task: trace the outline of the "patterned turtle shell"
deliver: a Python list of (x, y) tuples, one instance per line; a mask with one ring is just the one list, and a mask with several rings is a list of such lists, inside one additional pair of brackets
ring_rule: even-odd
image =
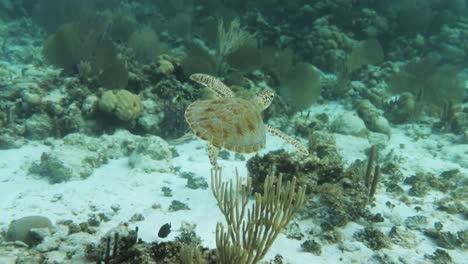
[(261, 115), (262, 107), (254, 101), (232, 97), (227, 97), (210, 100), (197, 101), (188, 106), (185, 115), (186, 120), (196, 135), (201, 138), (209, 142), (213, 145), (219, 148), (223, 148), (240, 153), (250, 153), (255, 152), (265, 147), (266, 137), (266, 130)]

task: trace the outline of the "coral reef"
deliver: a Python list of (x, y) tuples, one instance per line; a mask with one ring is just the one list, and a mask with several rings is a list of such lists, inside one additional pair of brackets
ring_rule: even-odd
[[(361, 1), (336, 0), (318, 1), (297, 0), (217, 1), (24, 0), (0, 0), (0, 147), (7, 155), (38, 147), (39, 151), (29, 152), (22, 168), (26, 178), (58, 190), (80, 184), (110, 160), (124, 158), (129, 170), (143, 178), (161, 174), (177, 174), (176, 183), (188, 192), (203, 195), (210, 186), (206, 178), (177, 165), (180, 145), (188, 139), (184, 112), (192, 102), (214, 96), (189, 80), (192, 74), (205, 73), (216, 77), (228, 86), (238, 98), (250, 99), (261, 90), (273, 90), (279, 96), (264, 113), (264, 122), (281, 127), (298, 136), (309, 139), (309, 156), (305, 158), (281, 150), (255, 156), (247, 161), (253, 191), (257, 192), (255, 209), (267, 204), (263, 199), (276, 183), (268, 177), (275, 176), (285, 182), (297, 179), (297, 185), (306, 188), (304, 206), (297, 212), (301, 219), (289, 225), (285, 233), (310, 258), (329, 258), (330, 244), (337, 244), (346, 258), (340, 261), (392, 263), (404, 261), (395, 252), (403, 247), (409, 257), (406, 262), (450, 263), (460, 260), (467, 248), (467, 231), (456, 225), (468, 217), (465, 145), (468, 141), (468, 93), (466, 63), (468, 59), (468, 4), (465, 0)], [(39, 217), (18, 219), (0, 232), (0, 263), (79, 263), (88, 261), (110, 263), (219, 263), (222, 253), (224, 262), (235, 261), (234, 255), (253, 256), (252, 245), (232, 238), (236, 224), (229, 229), (217, 227), (218, 250), (203, 249), (194, 224), (185, 224), (165, 238), (171, 242), (142, 242), (126, 224), (112, 230), (100, 239), (98, 235), (122, 216), (134, 226), (150, 219), (144, 212), (123, 212), (124, 202), (102, 210), (91, 204), (89, 215), (72, 214), (82, 222), (59, 220), (52, 229), (50, 220)], [(150, 200), (147, 208), (169, 210), (171, 217), (195, 211), (193, 200), (185, 201), (170, 180), (152, 189), (172, 205)], [(17, 174), (9, 169), (9, 162), (0, 162), (2, 182), (8, 185)], [(362, 156), (368, 143), (375, 146), (369, 150), (368, 162), (339, 154), (338, 150)], [(250, 156), (223, 152), (219, 154), (230, 164)], [(66, 199), (64, 192), (50, 193), (50, 203), (57, 205)], [(264, 219), (249, 223), (244, 222), (246, 229), (269, 221)], [(362, 250), (375, 251), (365, 259), (356, 259)], [(269, 234), (268, 244), (277, 237), (276, 231)], [(281, 263), (282, 255), (277, 255), (274, 263)], [(314, 223), (308, 226), (303, 219)]]
[(342, 226), (351, 221), (366, 215), (366, 207), (368, 199), (368, 192), (364, 186), (365, 178), (365, 172), (359, 173), (352, 170), (345, 170), (342, 163), (339, 155), (333, 145), (319, 139), (313, 146), (319, 157), (305, 160), (295, 155), (291, 155), (284, 151), (278, 151), (272, 152), (262, 157), (256, 156), (251, 159), (247, 162), (249, 173), (252, 177), (252, 183), (255, 191), (261, 191), (261, 184), (266, 176), (273, 172), (277, 175), (283, 175), (283, 179), (292, 179), (293, 176), (298, 178), (298, 183), (307, 187), (307, 194), (304, 207), (301, 211), (302, 217), (312, 217), (319, 215), (321, 216), (315, 220), (321, 224), (323, 229), (328, 230), (338, 226)]
[[(404, 66), (399, 72), (390, 77), (389, 83), (391, 91), (395, 93), (410, 92), (421, 100), (428, 104), (442, 105), (448, 102), (459, 102), (463, 96), (464, 88), (462, 83), (458, 76), (459, 70), (457, 66), (444, 64), (440, 64), (437, 59), (427, 57), (417, 61), (412, 61)], [(444, 86), (444, 90), (440, 88)]]
[(117, 90), (115, 91), (111, 90), (104, 92), (98, 102), (99, 108), (103, 111), (110, 113), (114, 115), (121, 120), (129, 122), (136, 120), (143, 112), (143, 106), (139, 97), (126, 90)]
[(313, 65), (306, 63), (298, 63), (291, 68), (291, 69), (280, 81), (280, 92), (292, 106), (301, 109), (308, 107), (313, 103), (317, 101), (320, 95), (321, 91), (320, 78), (320, 74), (313, 67)]
[(355, 233), (354, 235), (357, 240), (362, 242), (368, 247), (374, 250), (378, 250), (391, 247), (391, 242), (389, 238), (383, 233), (377, 229), (376, 229), (372, 227), (367, 227)]
[(150, 63), (156, 60), (159, 55), (169, 49), (167, 47), (163, 42), (161, 42), (156, 32), (150, 27), (144, 27), (136, 31), (131, 34), (128, 43), (129, 47), (133, 49), (136, 60), (142, 63)]
[[(280, 232), (292, 219), (304, 202), (305, 188), (300, 186), (296, 187), (296, 177), (282, 186), (282, 176), (275, 182), (274, 176), (272, 175), (266, 177), (262, 194), (258, 193), (255, 194), (256, 199), (251, 209), (246, 211), (248, 200), (252, 190), (252, 184), (249, 179), (246, 186), (239, 181), (239, 175), (236, 175), (237, 181), (235, 185), (231, 182), (229, 184), (221, 182), (221, 170), (213, 168), (211, 177), (212, 185), (212, 191), (227, 222), (228, 227), (226, 231), (222, 224), (218, 223), (216, 230), (216, 243), (217, 249), (216, 254), (218, 263), (242, 263), (253, 264), (257, 263), (264, 258), (272, 244)], [(264, 229), (263, 225), (269, 227)]]
[(463, 186), (466, 182), (463, 173), (457, 170), (451, 171), (446, 171), (442, 173), (438, 176), (432, 174), (418, 173), (415, 175), (408, 177), (403, 182), (412, 186), (407, 193), (414, 196), (422, 197), (426, 195), (431, 191), (436, 190), (446, 193), (448, 193), (455, 197), (460, 193), (463, 192), (464, 187)]
[(43, 53), (48, 62), (63, 68), (67, 71), (72, 71), (76, 69), (78, 64), (85, 61), (90, 63), (93, 74), (103, 86), (110, 88), (125, 88), (127, 84), (128, 78), (127, 70), (122, 60), (118, 58), (116, 49), (113, 43), (105, 33), (107, 23), (103, 17), (89, 17), (84, 18), (77, 22), (73, 22), (61, 25), (59, 29), (54, 34), (50, 35), (44, 43)]
[(356, 44), (355, 45), (352, 50), (347, 59), (346, 64), (346, 72), (352, 73), (364, 66), (370, 64), (376, 64), (382, 61), (384, 56), (382, 47), (381, 46), (377, 39), (369, 39)]

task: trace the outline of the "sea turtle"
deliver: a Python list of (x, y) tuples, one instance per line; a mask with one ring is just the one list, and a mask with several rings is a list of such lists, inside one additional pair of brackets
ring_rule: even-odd
[(263, 123), (261, 115), (261, 111), (269, 107), (275, 94), (269, 90), (264, 90), (251, 100), (234, 97), (233, 92), (224, 84), (218, 79), (210, 75), (197, 73), (190, 76), (190, 79), (212, 90), (218, 98), (209, 100), (203, 100), (194, 102), (187, 107), (185, 114), (186, 120), (196, 136), (208, 141), (208, 153), (212, 166), (217, 167), (216, 161), (220, 148), (224, 148), (228, 150), (240, 153), (249, 153), (256, 152), (265, 147), (266, 135), (266, 131), (279, 137), (293, 145), (301, 154), (308, 155), (307, 149), (298, 141), (282, 132)]

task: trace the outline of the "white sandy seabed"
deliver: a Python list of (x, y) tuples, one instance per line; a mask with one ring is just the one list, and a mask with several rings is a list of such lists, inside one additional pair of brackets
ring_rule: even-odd
[[(130, 227), (139, 226), (139, 237), (146, 241), (171, 241), (180, 233), (179, 228), (183, 222), (196, 223), (196, 232), (202, 239), (203, 246), (215, 248), (215, 227), (217, 222), (224, 222), (210, 189), (200, 190), (193, 190), (186, 187), (186, 180), (172, 173), (146, 173), (140, 170), (132, 169), (128, 166), (128, 158), (113, 160), (95, 170), (91, 176), (83, 180), (50, 185), (45, 179), (27, 173), (30, 164), (40, 159), (41, 154), (50, 148), (40, 142), (31, 142), (22, 148), (0, 151), (0, 228), (6, 229), (11, 221), (29, 215), (41, 215), (50, 218), (53, 222), (70, 219), (77, 223), (88, 220), (92, 208), (109, 212), (111, 205), (119, 204), (120, 210), (107, 222), (102, 222), (95, 237), (97, 239), (118, 224), (129, 220), (136, 212), (144, 215), (144, 220), (132, 223)], [(400, 167), (407, 178), (419, 170), (438, 174), (445, 170), (459, 169), (467, 176), (468, 146), (452, 142), (453, 136), (429, 134), (426, 138), (414, 141), (410, 135), (414, 125), (407, 125), (393, 128), (391, 137), (384, 152), (392, 151), (401, 158)], [(300, 245), (303, 241), (288, 239), (282, 233), (275, 242), (265, 259), (271, 259), (277, 254), (281, 254), (285, 263), (368, 263), (375, 252), (353, 238), (353, 234), (358, 230), (363, 228), (363, 223), (352, 222), (340, 229), (347, 247), (353, 251), (341, 251), (336, 243), (331, 245), (322, 242), (322, 255), (318, 256), (301, 251)], [(210, 167), (206, 152), (206, 143), (197, 139), (175, 147), (180, 156), (168, 162), (168, 166), (180, 166), (181, 170), (195, 173), (210, 182)], [(382, 232), (388, 232), (395, 221), (401, 221), (418, 213), (412, 208), (381, 191), (376, 194), (376, 206), (370, 209), (374, 213), (380, 213), (386, 218), (384, 222), (375, 224)], [(378, 254), (386, 254), (392, 259), (406, 261), (400, 263), (427, 263), (423, 256), (427, 254), (432, 255), (437, 248), (436, 242), (417, 232), (418, 246), (411, 250), (395, 245), (390, 249), (381, 249)], [(468, 229), (468, 224), (461, 216), (452, 215), (436, 210), (434, 202), (443, 197), (442, 193), (432, 192), (419, 204), (431, 224), (440, 221), (444, 222), (444, 231), (458, 231)], [(366, 158), (366, 150), (370, 145), (366, 139), (336, 134), (336, 145), (348, 166), (353, 160)], [(235, 169), (243, 176), (247, 175), (246, 161), (218, 160), (223, 167), (223, 179), (233, 178)], [(275, 137), (269, 136), (267, 140), (267, 148), (259, 153), (264, 154), (269, 151), (281, 148), (293, 151), (291, 147)], [(459, 250), (447, 250), (455, 263), (467, 263), (468, 253)], [(168, 208), (173, 199), (186, 203), (191, 209), (169, 213)], [(164, 223), (171, 223), (173, 230), (166, 239), (157, 238), (157, 231)], [(311, 220), (300, 220), (299, 224), (303, 233), (312, 225)], [(173, 192), (173, 197), (162, 196), (161, 186), (169, 186)], [(396, 206), (392, 209), (388, 208), (385, 203), (389, 201)], [(76, 258), (72, 263), (87, 263), (82, 259)], [(153, 210), (153, 204), (160, 204), (161, 208)], [(53, 198), (58, 195), (62, 197), (58, 200)]]

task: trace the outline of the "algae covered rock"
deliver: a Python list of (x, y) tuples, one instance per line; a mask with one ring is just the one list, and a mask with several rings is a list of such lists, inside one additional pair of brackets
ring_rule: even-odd
[(415, 234), (411, 231), (407, 229), (396, 226), (393, 226), (390, 231), (389, 233), (389, 237), (392, 242), (405, 248), (410, 249), (415, 248), (419, 243), (420, 242), (417, 238)]
[(354, 238), (358, 241), (362, 242), (369, 248), (375, 250), (379, 250), (385, 248), (391, 248), (392, 243), (390, 239), (381, 231), (373, 227), (365, 227), (364, 229), (360, 230), (354, 234)]
[(352, 112), (347, 112), (342, 115), (339, 116), (332, 124), (332, 130), (335, 132), (347, 135), (350, 135), (362, 137), (367, 135), (369, 133), (363, 120), (355, 114)]
[(129, 160), (129, 166), (133, 168), (138, 168), (148, 173), (157, 171), (158, 172), (168, 172), (170, 168), (169, 167), (169, 161), (172, 157), (172, 153), (168, 143), (161, 138), (156, 136), (151, 136), (149, 137), (139, 137), (132, 145), (136, 148), (130, 153)]
[(32, 116), (26, 120), (25, 125), (26, 130), (25, 130), (27, 137), (28, 137), (34, 140), (38, 140), (46, 138), (52, 135), (53, 130), (52, 129), (53, 126), (51, 125), (52, 121), (50, 117), (48, 115), (44, 114), (38, 114), (40, 113), (32, 115)]
[(72, 170), (68, 167), (58, 158), (56, 156), (49, 153), (43, 153), (39, 162), (36, 162), (31, 165), (29, 169), (29, 173), (36, 174), (47, 178), (51, 184), (59, 183), (63, 182), (68, 181), (72, 178)]
[(101, 97), (98, 104), (101, 111), (107, 112), (112, 114), (122, 121), (133, 121), (138, 118), (142, 114), (143, 110), (143, 105), (140, 98), (136, 95), (124, 89), (123, 89), (113, 91), (109, 90), (104, 92)]
[(115, 147), (118, 143), (115, 141), (122, 142), (118, 139), (112, 140), (112, 136), (96, 138), (87, 136), (82, 134), (75, 133), (67, 135), (63, 140), (52, 141), (48, 142), (52, 149), (42, 153), (39, 160), (32, 163), (29, 169), (29, 173), (38, 175), (48, 180), (52, 184), (65, 182), (73, 180), (79, 180), (87, 178), (93, 173), (94, 169), (99, 167), (106, 163), (110, 158), (118, 158), (124, 156), (125, 150)]
[(414, 95), (408, 92), (404, 92), (396, 99), (386, 104), (385, 109), (385, 117), (390, 121), (397, 124), (401, 124), (410, 121), (412, 117), (416, 116), (415, 112), (417, 107), (416, 104), (416, 99)]
[(141, 116), (138, 120), (138, 125), (146, 132), (153, 133), (162, 127), (166, 127), (165, 126), (161, 126), (161, 124), (165, 116), (163, 111), (159, 111), (159, 105), (155, 101), (147, 99), (147, 100), (142, 101), (145, 110)]
[(432, 262), (430, 263), (441, 264), (446, 264), (453, 263), (452, 259), (448, 253), (447, 251), (440, 249), (436, 249), (432, 255), (426, 254), (425, 253), (424, 258), (429, 260)]
[(375, 107), (369, 100), (361, 100), (356, 104), (356, 108), (358, 115), (362, 118), (366, 125), (369, 130), (376, 132), (385, 134), (390, 136), (391, 132), (391, 128), (389, 122), (385, 117), (381, 115), (380, 110)]
[(27, 216), (22, 218), (12, 221), (9, 226), (6, 237), (6, 241), (21, 241), (31, 246), (40, 243), (40, 241), (37, 241), (33, 235), (31, 234), (31, 230), (37, 228), (48, 228), (48, 229), (52, 228), (52, 224), (50, 220), (46, 217), (40, 216)]
[(322, 247), (319, 243), (314, 240), (307, 240), (301, 244), (301, 249), (302, 247), (303, 251), (313, 253), (313, 254), (318, 256), (322, 254)]
[(163, 58), (159, 58), (157, 63), (158, 65), (158, 72), (162, 73), (164, 75), (169, 75), (173, 73), (175, 69), (175, 67), (173, 63), (167, 59)]

